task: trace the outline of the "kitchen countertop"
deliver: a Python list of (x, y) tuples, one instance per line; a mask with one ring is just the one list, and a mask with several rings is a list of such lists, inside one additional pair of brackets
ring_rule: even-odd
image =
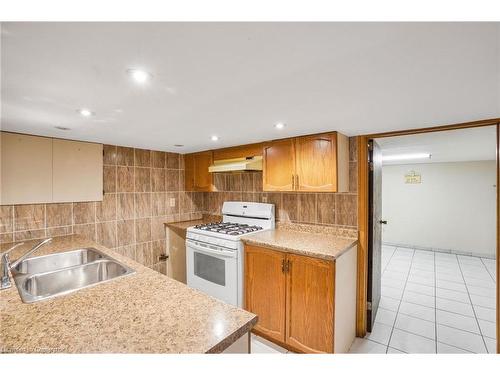
[(278, 229), (269, 230), (243, 236), (242, 241), (246, 244), (271, 248), (280, 251), (284, 251), (313, 257), (328, 260), (334, 260), (339, 257), (349, 249), (358, 243), (356, 238), (347, 238), (325, 233), (316, 233), (276, 228)]
[[(250, 330), (257, 323), (257, 316), (199, 292), (78, 235), (55, 237), (53, 241), (36, 252), (34, 256), (60, 252), (83, 247), (94, 247), (134, 269), (136, 273), (66, 295), (30, 304), (23, 303), (15, 286), (0, 292), (0, 352), (43, 353), (214, 353), (221, 352)], [(16, 259), (37, 241), (30, 241), (12, 252), (11, 259)], [(4, 244), (1, 251), (6, 250), (10, 245)]]
[(207, 215), (200, 219), (184, 221), (172, 222), (165, 222), (164, 225), (171, 228), (175, 229), (184, 230), (184, 232), (188, 228), (192, 226), (203, 224), (220, 221), (222, 218), (218, 216), (209, 216)]

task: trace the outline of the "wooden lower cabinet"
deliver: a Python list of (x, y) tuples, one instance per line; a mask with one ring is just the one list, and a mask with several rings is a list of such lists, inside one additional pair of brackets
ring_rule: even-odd
[(282, 342), (285, 342), (285, 306), (284, 302), (286, 294), (286, 276), (283, 271), (285, 266), (286, 254), (258, 247), (245, 246), (245, 305), (247, 310), (253, 312), (259, 316), (259, 320), (254, 329), (269, 338)]
[(286, 310), (286, 343), (301, 351), (309, 353), (332, 353), (334, 348), (333, 342), (334, 328), (334, 261), (326, 261), (304, 256), (289, 254), (287, 258), (287, 268), (286, 277), (287, 281)]
[[(245, 308), (258, 315), (259, 319), (253, 332), (296, 352), (313, 353), (347, 352), (355, 333), (356, 273), (356, 246), (351, 249), (342, 261), (341, 279), (345, 288), (341, 293), (336, 306), (336, 261), (328, 261), (311, 257), (293, 254), (245, 244)], [(343, 319), (338, 326), (347, 326), (339, 329), (340, 336), (335, 338), (335, 316), (337, 312)], [(337, 351), (335, 345), (339, 346)]]

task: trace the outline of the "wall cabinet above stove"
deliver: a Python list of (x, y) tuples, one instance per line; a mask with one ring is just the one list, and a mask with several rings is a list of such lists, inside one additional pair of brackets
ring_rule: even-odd
[(196, 153), (188, 154), (184, 155), (185, 167), (185, 190), (188, 191), (209, 192), (214, 190), (212, 175), (208, 169), (213, 162), (213, 151), (205, 151)]
[(337, 132), (327, 133), (279, 140), (268, 142), (263, 146), (263, 191), (333, 192), (347, 192), (349, 185), (349, 142), (347, 137)]

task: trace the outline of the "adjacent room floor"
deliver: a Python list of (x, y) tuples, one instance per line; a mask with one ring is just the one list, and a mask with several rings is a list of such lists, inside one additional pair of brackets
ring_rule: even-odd
[(363, 339), (357, 338), (351, 349), (351, 353), (496, 353), (495, 327), (496, 311), (495, 289), (496, 271), (496, 261), (492, 259), (402, 248), (382, 246), (382, 297), (373, 330)]

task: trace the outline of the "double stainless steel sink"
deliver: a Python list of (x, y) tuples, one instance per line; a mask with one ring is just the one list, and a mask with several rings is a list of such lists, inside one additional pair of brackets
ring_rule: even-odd
[(66, 294), (134, 273), (134, 270), (94, 248), (83, 248), (75, 250), (25, 259), (11, 270), (16, 285), (23, 302), (30, 303)]

